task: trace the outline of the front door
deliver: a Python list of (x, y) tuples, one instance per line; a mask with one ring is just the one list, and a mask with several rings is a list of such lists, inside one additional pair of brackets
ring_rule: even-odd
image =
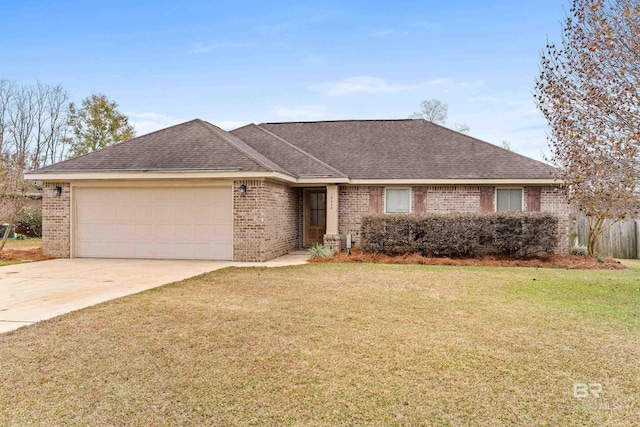
[(305, 246), (311, 246), (315, 244), (322, 244), (324, 235), (326, 232), (326, 192), (324, 189), (320, 190), (305, 190)]

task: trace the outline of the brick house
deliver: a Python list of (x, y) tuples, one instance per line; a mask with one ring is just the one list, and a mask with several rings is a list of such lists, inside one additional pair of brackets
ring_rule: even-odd
[(561, 251), (566, 251), (569, 208), (552, 176), (551, 166), (423, 120), (364, 120), (251, 124), (229, 132), (198, 119), (126, 141), (87, 155), (61, 162), (29, 173), (26, 178), (43, 181), (43, 251), (54, 257), (80, 257), (218, 259), (242, 261), (265, 261), (300, 248), (323, 242), (336, 247), (343, 246), (346, 235), (351, 233), (357, 245), (361, 216), (370, 213), (436, 213), (517, 210), (552, 212), (560, 217)]

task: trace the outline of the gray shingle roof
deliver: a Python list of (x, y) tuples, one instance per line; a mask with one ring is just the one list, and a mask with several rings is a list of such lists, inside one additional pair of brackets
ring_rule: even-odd
[[(545, 179), (552, 178), (552, 167), (546, 164), (421, 119), (400, 120), (361, 120), (289, 123), (265, 123), (258, 126), (275, 134), (320, 160), (343, 172), (352, 179), (452, 179), (456, 178), (481, 179)], [(247, 141), (251, 146), (253, 141)]]
[(304, 151), (296, 147), (285, 140), (263, 128), (254, 124), (250, 124), (230, 132), (240, 138), (257, 151), (267, 157), (276, 161), (292, 174), (297, 177), (306, 176), (331, 177), (346, 177), (343, 173), (316, 159)]
[(199, 119), (191, 121), (154, 132), (122, 143), (116, 144), (95, 152), (45, 167), (34, 172), (116, 171), (163, 170), (218, 170), (273, 171), (287, 173), (282, 168), (256, 151), (238, 138), (227, 132)]
[(197, 119), (161, 130), (82, 156), (42, 168), (34, 173), (54, 172), (192, 170), (227, 170), (279, 172), (295, 177), (346, 177), (355, 179), (552, 179), (552, 167), (546, 164), (423, 120), (357, 120), (314, 122), (253, 124), (228, 132), (202, 120)]

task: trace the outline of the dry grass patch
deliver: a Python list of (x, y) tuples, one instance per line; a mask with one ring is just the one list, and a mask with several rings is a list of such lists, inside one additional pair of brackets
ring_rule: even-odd
[(47, 260), (52, 258), (43, 254), (41, 249), (42, 245), (42, 239), (28, 238), (29, 239), (19, 240), (12, 239), (7, 241), (5, 246), (1, 252), (0, 250), (0, 266), (18, 263), (20, 262), (39, 261)]
[[(227, 269), (90, 308), (0, 336), (0, 369), (4, 375), (0, 388), (0, 425), (470, 425), (635, 425), (640, 414), (638, 385), (640, 350), (640, 275), (636, 267), (626, 271), (582, 271), (349, 264), (317, 264), (298, 267), (266, 269)], [(572, 397), (575, 383), (602, 383), (602, 397), (579, 399)]]
[(42, 239), (38, 238), (27, 238), (22, 240), (14, 239), (8, 239), (5, 245), (4, 249), (15, 250), (23, 250), (40, 249), (42, 246)]

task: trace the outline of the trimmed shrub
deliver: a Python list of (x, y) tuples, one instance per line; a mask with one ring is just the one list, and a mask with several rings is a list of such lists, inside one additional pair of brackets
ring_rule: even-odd
[(514, 257), (522, 257), (544, 253), (553, 253), (558, 241), (557, 230), (558, 218), (551, 214), (516, 212), (504, 213), (463, 213), (416, 215), (389, 215), (379, 214), (363, 216), (361, 224), (361, 246), (364, 251), (392, 255), (408, 253), (419, 253), (425, 256), (446, 256), (469, 257), (484, 255), (506, 255)]

